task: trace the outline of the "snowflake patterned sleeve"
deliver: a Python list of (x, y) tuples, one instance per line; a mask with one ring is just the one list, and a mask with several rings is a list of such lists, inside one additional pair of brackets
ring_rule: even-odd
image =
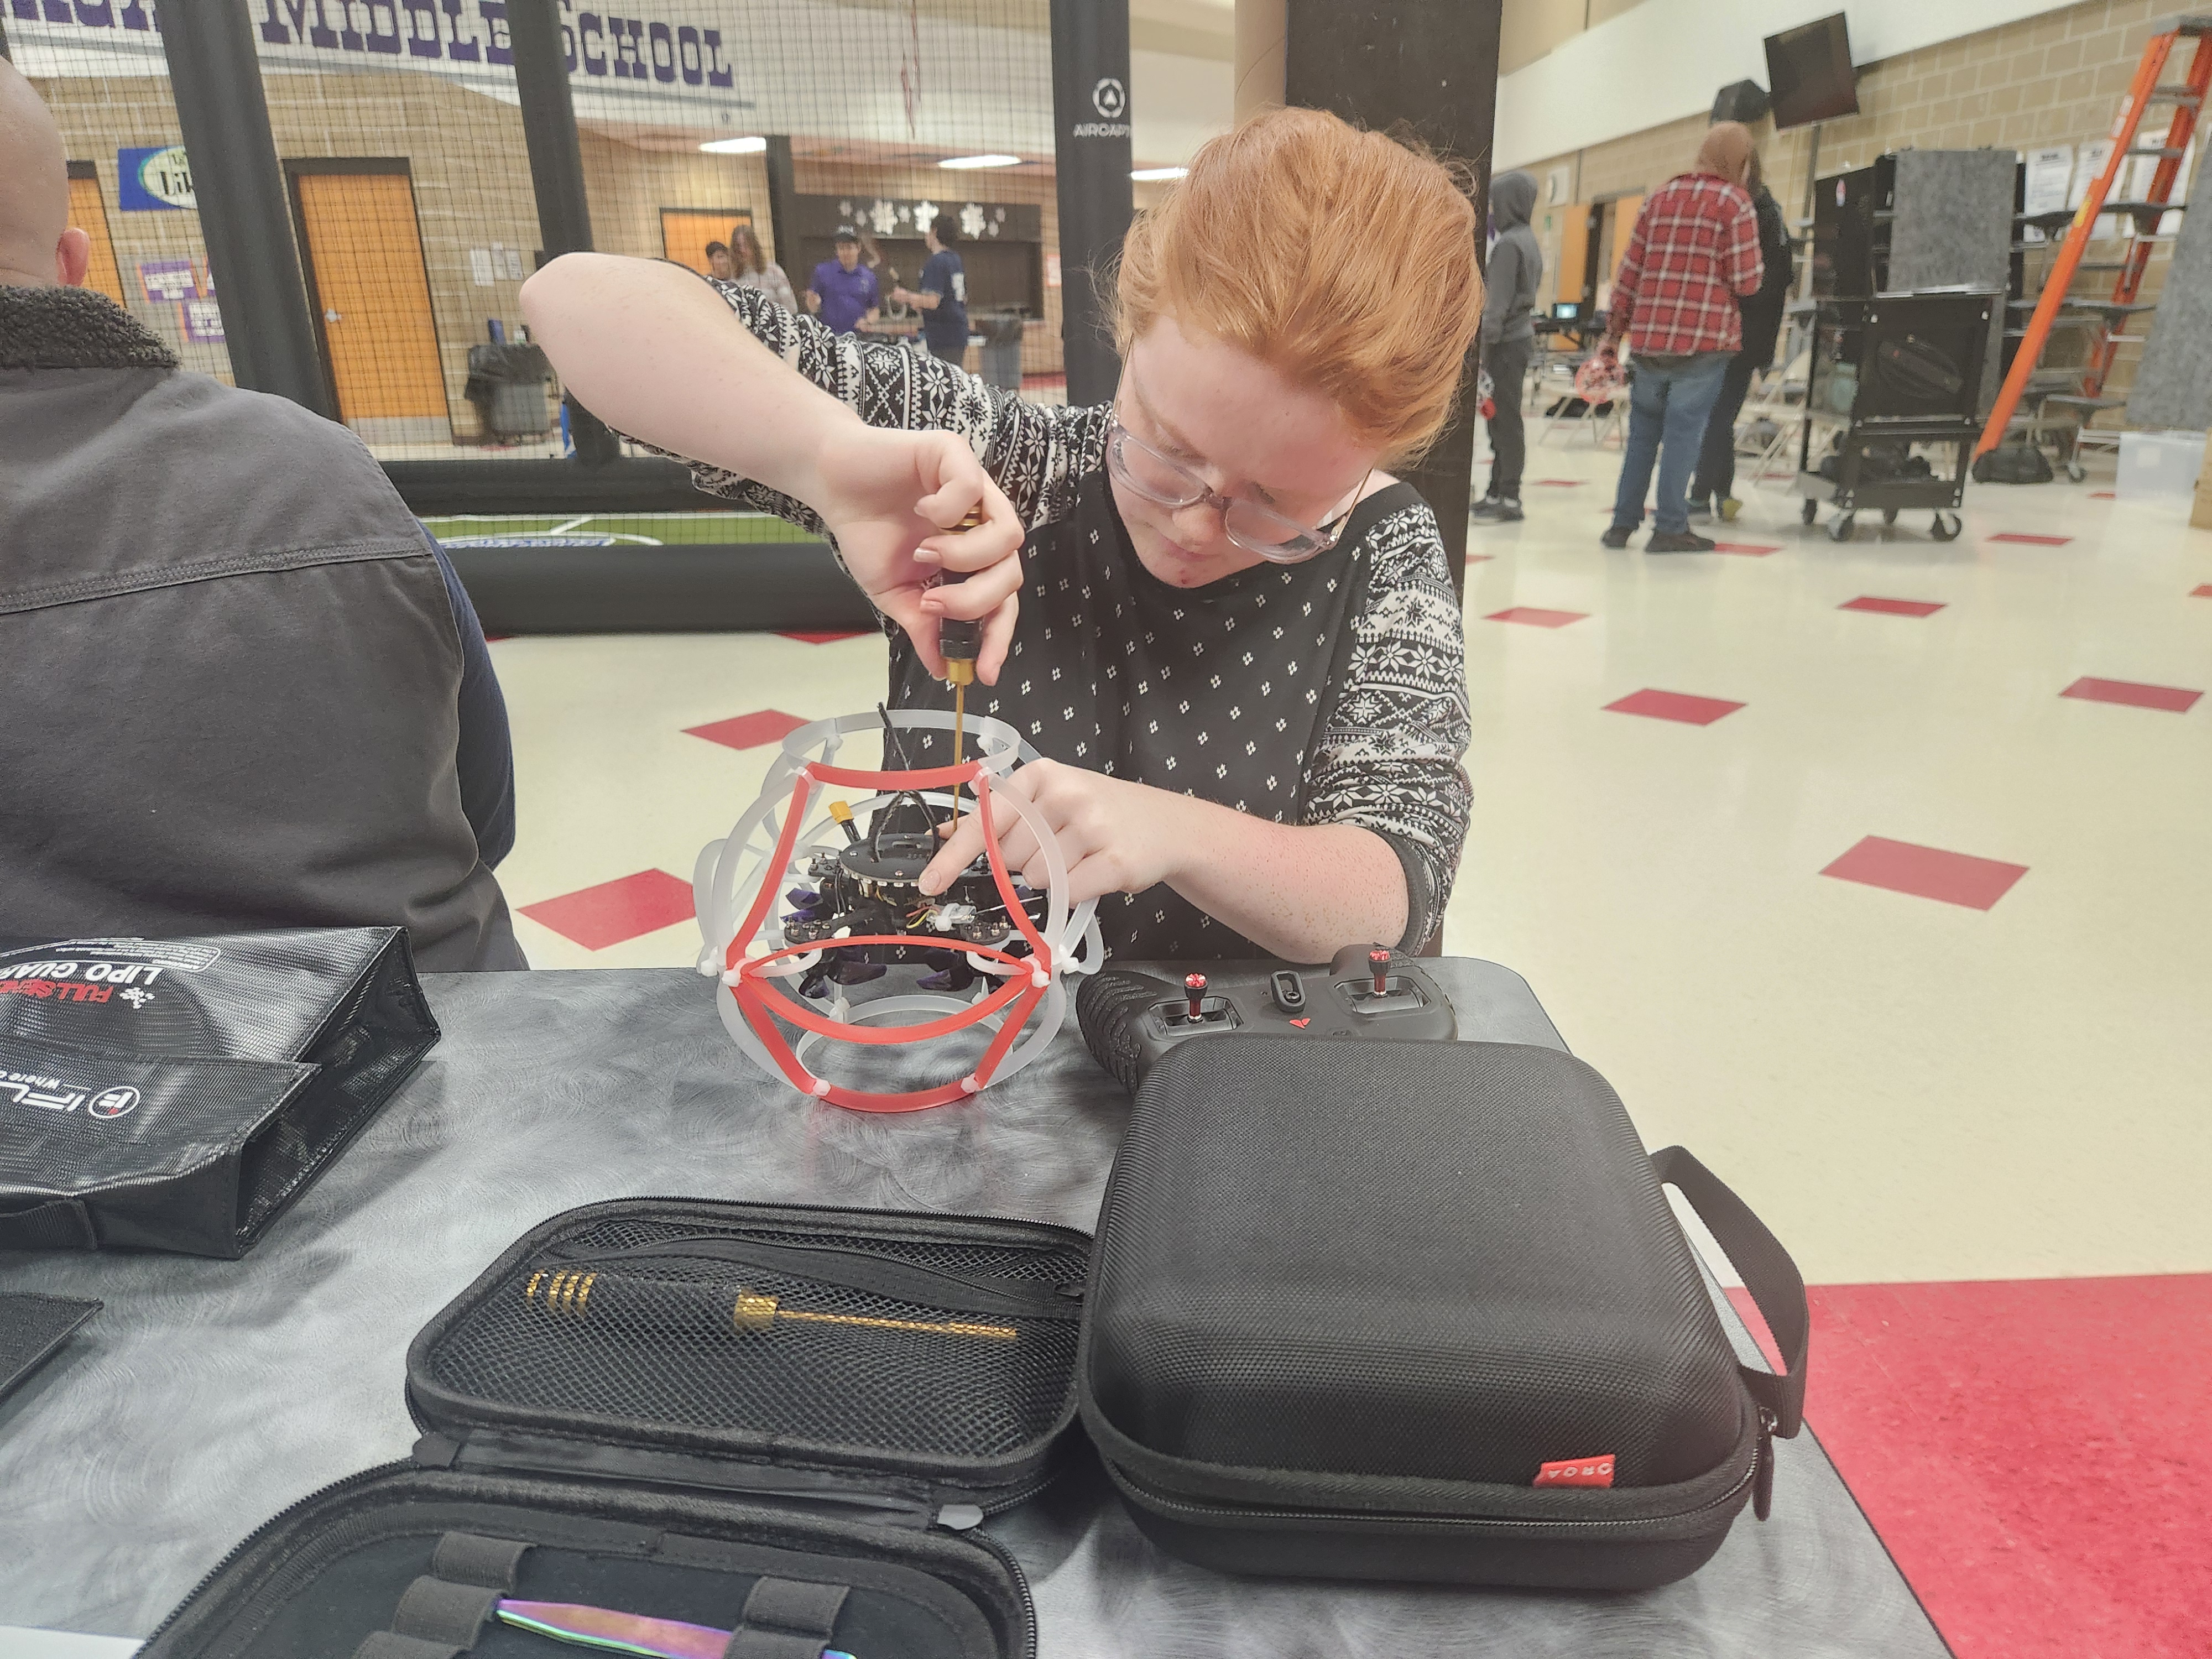
[[(949, 363), (893, 343), (834, 333), (817, 319), (786, 310), (757, 290), (708, 278), (751, 333), (813, 384), (848, 404), (870, 425), (893, 429), (948, 431), (965, 440), (1030, 530), (1060, 520), (1072, 510), (1082, 477), (1103, 466), (1107, 410), (1062, 408), (1030, 404), (994, 387)], [(805, 504), (723, 469), (691, 463), (696, 485), (822, 534), (822, 522)]]
[(1471, 785), (1461, 762), (1470, 736), (1461, 616), (1433, 514), (1424, 503), (1392, 514), (1370, 529), (1360, 551), (1371, 563), (1361, 610), (1349, 620), (1352, 634), (1344, 672), (1309, 767), (1304, 823), (1356, 824), (1381, 835), (1399, 858), (1408, 884), (1408, 925), (1402, 948), (1419, 949), (1435, 930), (1449, 899), (1471, 815)]

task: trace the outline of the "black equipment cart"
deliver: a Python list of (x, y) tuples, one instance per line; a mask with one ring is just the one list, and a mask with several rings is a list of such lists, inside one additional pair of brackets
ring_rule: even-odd
[(1814, 523), (1823, 500), (1839, 509), (1828, 527), (1832, 540), (1849, 540), (1859, 509), (1880, 510), (1887, 525), (1905, 509), (1932, 509), (1931, 535), (1947, 542), (1960, 533), (1958, 514), (1974, 445), (1980, 435), (1979, 403), (1991, 311), (2004, 297), (1998, 289), (1962, 287), (1877, 295), (1869, 299), (1821, 299), (1818, 303), (1796, 487), (1805, 524)]

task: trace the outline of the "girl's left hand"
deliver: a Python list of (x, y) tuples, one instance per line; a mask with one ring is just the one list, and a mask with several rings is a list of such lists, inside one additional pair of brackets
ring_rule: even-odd
[[(1050, 828), (1067, 867), (1071, 905), (1114, 892), (1137, 892), (1173, 878), (1188, 847), (1188, 798), (1045, 758), (1022, 766), (998, 785), (1000, 793), (1017, 793), (1036, 805)], [(936, 895), (984, 850), (982, 823), (973, 802), (963, 800), (963, 816), (944, 848), (921, 874), (918, 884), (924, 894)], [(1002, 860), (1009, 870), (1041, 891), (1049, 878), (1036, 839), (1011, 808), (1000, 804), (993, 813)]]

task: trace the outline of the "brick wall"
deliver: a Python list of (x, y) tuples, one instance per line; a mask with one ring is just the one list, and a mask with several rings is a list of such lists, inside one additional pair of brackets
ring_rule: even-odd
[[(2090, 0), (2087, 3), (1861, 67), (1858, 115), (1822, 125), (1817, 166), (1823, 177), (1864, 166), (1886, 151), (1904, 149), (2031, 148), (2064, 142), (2080, 147), (2106, 135), (2134, 74), (2155, 18), (2173, 15), (2148, 0)], [(1707, 125), (1700, 115), (1530, 166), (1540, 180), (1555, 166), (1570, 167), (1571, 201), (1651, 188), (1688, 167)], [(1805, 214), (1810, 129), (1777, 133), (1765, 121), (1755, 127), (1768, 182), (1793, 224)], [(2047, 365), (2079, 361), (2086, 331), (2059, 331), (2043, 360)], [(2154, 300), (2164, 278), (2171, 245), (2157, 245), (2153, 252), (2142, 297)], [(2115, 393), (2125, 392), (2140, 347), (2123, 344), (2112, 385)], [(2112, 279), (2110, 273), (2086, 273), (2076, 278), (2075, 293), (2106, 298)], [(2177, 82), (2188, 62), (2186, 42), (2178, 46), (2164, 80)], [(2123, 245), (2117, 241), (2095, 247), (2091, 258), (2116, 258)], [(2147, 319), (2128, 331), (2147, 332)]]

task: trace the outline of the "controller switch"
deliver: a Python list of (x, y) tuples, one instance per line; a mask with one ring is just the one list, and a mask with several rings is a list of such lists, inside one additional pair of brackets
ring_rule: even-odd
[(1303, 982), (1298, 975), (1289, 970), (1277, 970), (1271, 975), (1270, 984), (1272, 998), (1276, 1007), (1287, 1016), (1297, 1016), (1306, 1012), (1306, 999)]

